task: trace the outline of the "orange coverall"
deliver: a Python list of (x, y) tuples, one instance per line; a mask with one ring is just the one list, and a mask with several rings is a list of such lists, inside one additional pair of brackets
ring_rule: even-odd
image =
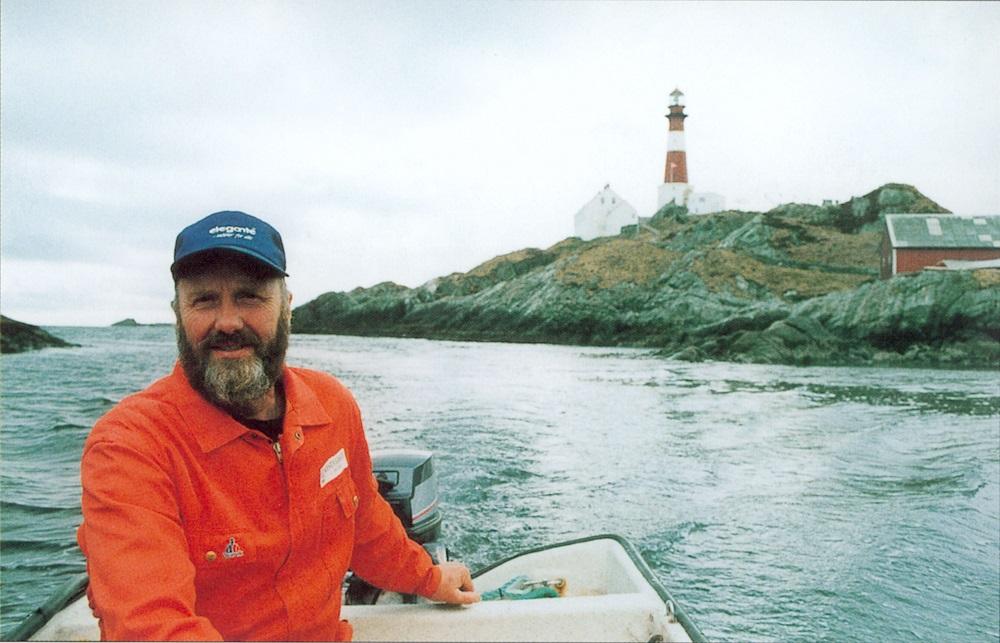
[(349, 391), (328, 374), (286, 367), (283, 377), (286, 405), (283, 434), (277, 446), (204, 400), (192, 389), (178, 364), (172, 373), (142, 392), (126, 398), (96, 424), (86, 442), (81, 466), (83, 523), (77, 532), (90, 577), (89, 598), (105, 639), (160, 640), (349, 640), (352, 628), (340, 618), (342, 580), (348, 567), (377, 587), (430, 596), (440, 583), (440, 573), (421, 546), (408, 539), (401, 524), (377, 491), (359, 410)]

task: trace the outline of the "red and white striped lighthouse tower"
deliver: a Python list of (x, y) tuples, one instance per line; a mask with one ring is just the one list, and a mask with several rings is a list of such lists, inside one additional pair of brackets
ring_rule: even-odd
[(668, 120), (668, 133), (666, 162), (664, 174), (664, 183), (659, 187), (658, 202), (658, 209), (671, 201), (678, 205), (687, 205), (687, 199), (691, 192), (688, 180), (683, 121), (687, 116), (684, 112), (683, 92), (676, 88), (670, 95), (672, 99), (669, 108), (669, 112), (666, 116)]

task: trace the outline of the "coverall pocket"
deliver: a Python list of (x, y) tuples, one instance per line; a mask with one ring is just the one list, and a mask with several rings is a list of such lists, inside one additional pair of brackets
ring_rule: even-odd
[(322, 504), (322, 535), (328, 559), (336, 560), (336, 567), (345, 566), (350, 558), (350, 553), (354, 545), (355, 516), (358, 505), (358, 494), (351, 476), (346, 472), (329, 483), (332, 488)]
[(344, 521), (352, 520), (358, 507), (359, 499), (356, 487), (349, 473), (346, 471), (329, 483), (332, 489), (323, 506), (324, 520), (324, 527), (331, 525), (342, 526)]
[(324, 562), (335, 582), (333, 586), (338, 588), (348, 568), (355, 542), (355, 514), (357, 509), (358, 497), (354, 483), (349, 474), (346, 472), (328, 484), (332, 488), (322, 504), (322, 545)]

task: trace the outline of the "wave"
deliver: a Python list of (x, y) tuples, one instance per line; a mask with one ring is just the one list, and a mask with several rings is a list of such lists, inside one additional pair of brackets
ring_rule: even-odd
[(63, 422), (53, 425), (50, 430), (54, 432), (84, 431), (89, 430), (90, 426), (82, 424), (67, 422)]
[[(1, 541), (3, 550), (7, 555), (14, 553), (32, 552), (41, 553), (50, 553), (61, 552), (68, 549), (75, 549), (76, 545), (72, 541), (60, 542), (49, 540), (9, 539), (5, 539)], [(5, 556), (4, 568), (8, 569), (12, 568), (9, 557)], [(24, 561), (12, 567), (22, 567), (31, 563)]]
[(5, 521), (9, 526), (11, 519), (9, 512), (15, 512), (26, 513), (32, 515), (77, 514), (81, 511), (78, 503), (72, 506), (45, 506), (33, 504), (29, 504), (7, 500), (0, 500), (0, 513), (4, 513)]
[(964, 474), (952, 474), (948, 475), (914, 476), (906, 476), (895, 478), (876, 476), (857, 477), (845, 481), (845, 485), (857, 492), (868, 497), (925, 496), (934, 496), (958, 494), (971, 497), (986, 486), (986, 482), (970, 481)]
[(855, 402), (873, 406), (884, 406), (905, 408), (917, 411), (928, 411), (976, 417), (988, 417), (1000, 414), (1000, 396), (974, 395), (956, 391), (905, 391), (893, 388), (881, 387), (810, 384), (805, 386), (806, 395), (817, 402), (828, 404), (843, 402)]

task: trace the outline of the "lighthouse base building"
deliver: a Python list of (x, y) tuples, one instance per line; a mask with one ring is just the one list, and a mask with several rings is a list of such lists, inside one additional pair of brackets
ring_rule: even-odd
[(657, 210), (670, 203), (686, 206), (692, 193), (691, 185), (684, 183), (664, 183), (659, 186), (658, 191)]
[(689, 213), (699, 215), (720, 212), (725, 210), (725, 196), (710, 192), (693, 192), (693, 186), (687, 183), (664, 183), (659, 186), (658, 193), (657, 210), (670, 203), (687, 207)]
[(720, 194), (708, 192), (696, 192), (690, 197), (687, 208), (690, 214), (709, 214), (723, 211), (726, 209), (725, 202), (725, 198)]

